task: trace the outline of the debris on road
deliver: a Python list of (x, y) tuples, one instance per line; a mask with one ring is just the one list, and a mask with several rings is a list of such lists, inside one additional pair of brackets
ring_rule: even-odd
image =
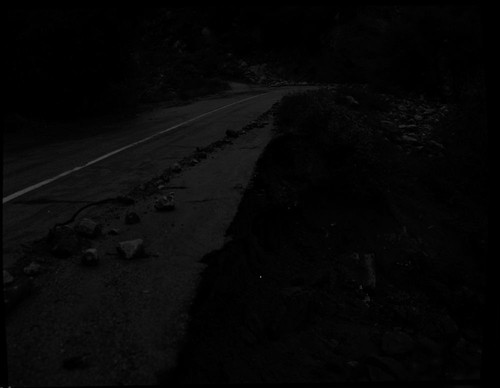
[(92, 238), (98, 236), (101, 232), (102, 228), (100, 224), (88, 218), (84, 218), (76, 225), (75, 229), (76, 233), (77, 233), (83, 236)]
[(175, 193), (171, 192), (166, 196), (164, 196), (156, 201), (154, 206), (156, 210), (161, 211), (169, 211), (174, 210), (175, 206), (174, 199), (174, 194)]
[(84, 251), (81, 257), (81, 261), (83, 265), (90, 266), (94, 266), (98, 264), (99, 263), (99, 259), (97, 251), (97, 249), (93, 248), (91, 248)]
[(136, 239), (132, 240), (120, 242), (117, 248), (118, 251), (121, 256), (126, 259), (131, 259), (139, 257), (144, 254), (144, 245), (142, 239)]
[(42, 269), (41, 265), (34, 262), (31, 263), (23, 269), (23, 271), (26, 275), (31, 276), (36, 275), (40, 273)]

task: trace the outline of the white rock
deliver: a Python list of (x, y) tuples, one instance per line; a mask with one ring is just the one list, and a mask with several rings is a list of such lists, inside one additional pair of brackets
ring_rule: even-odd
[(118, 252), (126, 259), (130, 259), (138, 257), (144, 253), (144, 247), (142, 239), (137, 239), (121, 242), (117, 248)]

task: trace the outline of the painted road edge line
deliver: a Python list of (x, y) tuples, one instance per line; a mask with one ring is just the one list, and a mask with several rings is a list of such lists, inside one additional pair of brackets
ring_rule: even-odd
[(270, 92), (263, 93), (243, 99), (202, 114), (149, 136), (145, 138), (108, 153), (82, 165), (66, 171), (54, 177), (45, 180), (18, 191), (3, 198), (3, 204), (4, 204), (20, 196), (37, 189), (72, 173), (99, 162), (136, 145), (143, 143), (155, 137), (168, 132), (186, 124), (194, 121), (211, 114), (229, 107), (273, 92), (274, 91), (268, 91)]

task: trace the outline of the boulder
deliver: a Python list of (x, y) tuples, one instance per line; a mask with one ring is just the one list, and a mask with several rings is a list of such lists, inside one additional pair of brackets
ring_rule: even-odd
[(98, 236), (101, 232), (101, 225), (98, 223), (88, 218), (83, 218), (76, 226), (74, 231), (80, 235), (87, 237), (94, 237)]
[(136, 239), (134, 240), (124, 241), (119, 243), (117, 250), (122, 257), (126, 259), (131, 259), (139, 257), (144, 254), (144, 247), (142, 239)]

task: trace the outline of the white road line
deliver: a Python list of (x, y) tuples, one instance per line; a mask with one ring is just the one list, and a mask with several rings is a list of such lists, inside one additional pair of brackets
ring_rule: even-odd
[(101, 156), (85, 164), (64, 172), (54, 177), (45, 180), (18, 191), (3, 198), (3, 204), (4, 204), (12, 200), (29, 192), (37, 189), (52, 182), (77, 171), (101, 161), (136, 145), (143, 143), (155, 137), (170, 131), (188, 123), (192, 122), (206, 116), (221, 110), (240, 103), (262, 96), (272, 92), (268, 92), (243, 99), (202, 114), (193, 118), (159, 132), (140, 140)]

